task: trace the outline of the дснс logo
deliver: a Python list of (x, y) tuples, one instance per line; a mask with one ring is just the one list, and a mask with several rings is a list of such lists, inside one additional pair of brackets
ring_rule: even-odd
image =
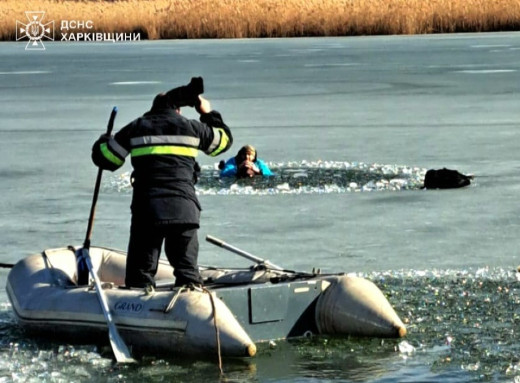
[(45, 12), (43, 11), (26, 11), (25, 13), (29, 22), (25, 24), (17, 20), (16, 25), (16, 40), (18, 41), (27, 38), (29, 39), (25, 49), (28, 50), (45, 50), (45, 47), (42, 41), (44, 39), (52, 41), (54, 40), (54, 21), (44, 24), (42, 22)]

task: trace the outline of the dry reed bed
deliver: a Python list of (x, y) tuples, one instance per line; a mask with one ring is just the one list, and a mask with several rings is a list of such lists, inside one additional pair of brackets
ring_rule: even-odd
[(26, 22), (25, 11), (46, 11), (44, 22), (55, 20), (56, 41), (60, 39), (62, 32), (81, 32), (60, 30), (61, 20), (92, 21), (94, 28), (82, 32), (125, 33), (140, 33), (141, 39), (286, 37), (392, 34), (410, 34), (520, 30), (520, 0), (284, 0), (118, 0), (85, 0), (81, 1), (67, 0), (0, 0), (0, 40), (15, 40), (16, 20)]

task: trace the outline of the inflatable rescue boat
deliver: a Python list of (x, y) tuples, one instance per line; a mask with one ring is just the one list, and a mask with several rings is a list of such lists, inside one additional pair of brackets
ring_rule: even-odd
[[(196, 357), (215, 355), (217, 347), (222, 356), (235, 356), (250, 357), (256, 354), (256, 343), (314, 334), (349, 335), (368, 337), (403, 337), (406, 333), (405, 326), (378, 287), (367, 279), (341, 274), (304, 273), (272, 268), (270, 263), (258, 263), (248, 269), (199, 268), (204, 279), (204, 288), (173, 287), (173, 271), (168, 262), (161, 261), (156, 278), (156, 289), (129, 289), (124, 287), (126, 252), (100, 247), (90, 247), (90, 254), (93, 267), (99, 277), (115, 326), (133, 354), (179, 354)], [(93, 344), (107, 342), (107, 324), (93, 283), (78, 286), (76, 254), (81, 248), (68, 247), (49, 249), (39, 254), (30, 255), (16, 263), (8, 275), (6, 290), (19, 325), (31, 333), (56, 339)]]

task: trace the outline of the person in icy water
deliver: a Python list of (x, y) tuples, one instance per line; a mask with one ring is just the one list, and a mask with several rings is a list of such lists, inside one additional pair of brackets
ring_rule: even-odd
[[(195, 77), (188, 85), (176, 88), (156, 96), (149, 112), (131, 122), (113, 136), (102, 135), (95, 143), (92, 149), (92, 161), (101, 168), (113, 171), (123, 166), (126, 157), (130, 154), (133, 168), (132, 178), (133, 194), (131, 205), (132, 216), (127, 258), (125, 285), (129, 287), (155, 287), (154, 277), (157, 271), (161, 248), (164, 241), (166, 257), (174, 268), (175, 286), (199, 285), (203, 282), (198, 269), (198, 231), (201, 208), (194, 187), (200, 169), (195, 159), (199, 150), (210, 156), (215, 156), (228, 150), (234, 141), (231, 132), (217, 111), (212, 110), (209, 101), (202, 97), (203, 87), (202, 77)], [(194, 107), (200, 115), (200, 121), (189, 119), (181, 115), (180, 108), (186, 106)]]
[(244, 145), (238, 152), (236, 156), (229, 159), (226, 162), (222, 161), (219, 163), (220, 177), (225, 177), (248, 178), (258, 175), (267, 176), (272, 176), (274, 175), (266, 163), (258, 157), (256, 149), (250, 145)]

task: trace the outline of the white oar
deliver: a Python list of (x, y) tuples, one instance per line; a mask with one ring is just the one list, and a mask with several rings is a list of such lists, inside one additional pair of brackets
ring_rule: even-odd
[[(95, 288), (103, 313), (107, 323), (110, 343), (115, 357), (118, 363), (135, 363), (125, 343), (119, 334), (112, 318), (106, 297), (101, 286), (101, 283), (93, 267), (89, 253), (90, 241), (95, 213), (95, 209), (100, 188), (102, 171), (99, 167), (96, 182), (86, 236), (83, 247), (80, 252), (80, 259), (78, 259), (78, 266), (82, 260), (85, 262), (91, 276), (94, 280), (95, 284)], [(114, 107), (110, 117), (107, 129), (107, 135), (110, 135), (112, 131), (115, 117), (117, 112), (117, 107)]]
[(263, 264), (268, 267), (273, 269), (280, 270), (285, 270), (285, 269), (270, 262), (270, 261), (262, 259), (228, 244), (225, 242), (217, 238), (210, 235), (206, 235), (206, 240), (211, 243), (231, 251), (245, 258), (257, 262), (255, 263)]

